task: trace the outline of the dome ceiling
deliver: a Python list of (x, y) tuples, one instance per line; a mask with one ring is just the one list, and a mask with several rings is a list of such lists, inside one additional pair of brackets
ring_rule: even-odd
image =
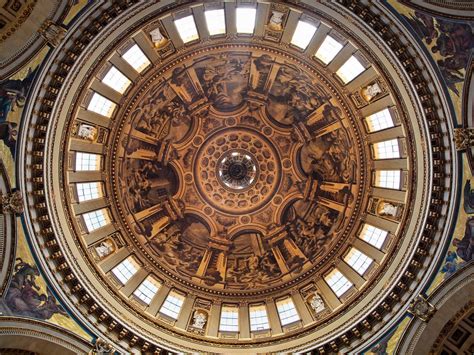
[[(432, 182), (428, 146), (427, 133), (423, 115), (433, 111), (419, 105), (409, 79), (378, 37), (368, 36), (359, 19), (353, 18), (355, 32), (345, 29), (342, 6), (328, 3), (317, 9), (279, 3), (257, 2), (250, 4), (193, 3), (193, 7), (140, 3), (128, 8), (104, 8), (104, 25), (96, 21), (98, 42), (89, 31), (81, 39), (68, 38), (70, 48), (51, 76), (57, 85), (66, 87), (46, 112), (42, 105), (30, 123), (44, 133), (34, 142), (45, 145), (40, 155), (30, 144), (24, 153), (33, 175), (38, 159), (44, 158), (44, 188), (49, 189), (47, 212), (30, 217), (30, 228), (41, 237), (47, 268), (65, 274), (60, 291), (78, 295), (74, 305), (80, 317), (92, 318), (112, 338), (150, 349), (154, 346), (199, 351), (248, 351), (289, 351), (334, 343), (357, 341), (360, 326), (373, 330), (365, 315), (370, 308), (373, 323), (389, 324), (381, 315), (397, 312), (398, 302), (409, 289), (414, 269), (420, 269), (427, 255), (421, 245), (430, 201), (429, 185), (443, 184), (443, 180)], [(30, 199), (45, 198), (32, 184)], [(38, 123), (44, 117), (51, 120), (47, 126)], [(241, 19), (254, 15), (255, 24)], [(73, 44), (87, 55), (75, 53)]]
[(361, 168), (353, 143), (357, 138), (337, 91), (319, 73), (301, 69), (301, 63), (273, 50), (271, 54), (257, 47), (224, 45), (192, 53), (186, 62), (178, 61), (165, 73), (157, 72), (125, 105), (120, 128), (110, 138), (114, 153), (110, 163), (114, 177), (111, 194), (116, 196), (117, 215), (125, 216), (124, 229), (129, 231), (127, 244), (135, 244), (145, 251), (149, 261), (196, 285), (224, 291), (245, 290), (249, 293), (279, 285), (299, 275), (334, 254), (348, 237), (355, 208), (361, 195), (356, 172)]

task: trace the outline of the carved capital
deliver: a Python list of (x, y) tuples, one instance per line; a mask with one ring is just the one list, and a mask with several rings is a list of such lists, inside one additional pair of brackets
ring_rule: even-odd
[(474, 146), (474, 128), (455, 128), (454, 132), (454, 136), (455, 146), (457, 151), (462, 151), (467, 149), (470, 147)]
[(24, 209), (22, 195), (20, 191), (15, 191), (10, 193), (4, 194), (4, 195), (0, 193), (0, 209), (3, 213), (22, 214)]
[(412, 301), (408, 310), (408, 312), (412, 314), (424, 322), (428, 322), (437, 310), (434, 306), (427, 301), (423, 296), (419, 295), (418, 295), (416, 299)]
[(104, 340), (99, 338), (99, 339), (96, 340), (94, 348), (91, 353), (94, 355), (112, 354), (114, 351), (114, 350), (113, 346)]
[(65, 37), (67, 32), (65, 28), (49, 20), (46, 20), (39, 29), (38, 31), (43, 38), (50, 44), (54, 47), (57, 47), (60, 43)]

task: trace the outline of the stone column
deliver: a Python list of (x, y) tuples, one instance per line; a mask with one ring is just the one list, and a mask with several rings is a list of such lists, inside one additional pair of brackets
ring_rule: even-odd
[(115, 253), (108, 256), (102, 261), (98, 264), (104, 273), (108, 273), (110, 271), (122, 261), (126, 259), (130, 254), (130, 250), (129, 249), (124, 247), (120, 249), (116, 252)]
[(192, 295), (187, 295), (185, 298), (184, 302), (181, 309), (177, 320), (175, 324), (176, 328), (180, 328), (185, 330), (192, 312), (196, 296)]
[(275, 302), (273, 299), (267, 299), (266, 302), (266, 306), (268, 317), (269, 323), (271, 328), (272, 336), (280, 334), (284, 333), (283, 332), (280, 320)]
[(148, 310), (149, 313), (155, 316), (157, 315), (161, 307), (164, 302), (170, 291), (170, 287), (166, 284), (162, 284), (158, 290), (157, 294), (155, 295), (150, 304)]
[(209, 318), (209, 323), (207, 329), (207, 336), (212, 337), (216, 337), (217, 339), (218, 333), (219, 323), (220, 319), (221, 303), (215, 302), (214, 302), (211, 307)]
[(295, 306), (303, 324), (303, 326), (305, 326), (313, 322), (313, 319), (311, 314), (306, 305), (306, 302), (298, 291), (296, 291), (291, 294)]
[(249, 307), (247, 303), (241, 303), (239, 306), (239, 329), (240, 337), (241, 339), (245, 339), (250, 338), (250, 326), (249, 311)]

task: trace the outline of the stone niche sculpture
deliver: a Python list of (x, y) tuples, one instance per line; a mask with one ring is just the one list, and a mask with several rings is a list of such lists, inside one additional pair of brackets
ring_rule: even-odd
[(315, 291), (313, 296), (309, 299), (309, 303), (312, 309), (317, 313), (319, 313), (325, 310), (326, 309), (324, 301), (317, 291)]
[(283, 17), (285, 14), (285, 13), (278, 11), (272, 11), (272, 15), (269, 21), (268, 26), (271, 30), (278, 31), (282, 31), (283, 29)]
[(98, 133), (97, 128), (91, 125), (85, 124), (81, 124), (78, 128), (77, 132), (77, 136), (82, 139), (90, 141), (94, 141), (96, 138)]
[(207, 322), (207, 319), (208, 317), (206, 313), (200, 310), (196, 310), (198, 311), (195, 311), (193, 317), (193, 321), (192, 326), (198, 329), (199, 329), (203, 330)]
[(99, 259), (102, 259), (114, 252), (116, 248), (115, 248), (114, 244), (110, 239), (106, 239), (100, 243), (94, 248), (97, 255)]
[(397, 212), (398, 208), (394, 204), (387, 202), (382, 202), (379, 206), (379, 214), (385, 216), (397, 217)]
[(381, 88), (377, 82), (374, 82), (374, 83), (367, 86), (362, 89), (361, 92), (362, 97), (368, 102), (370, 102), (373, 98), (382, 93), (382, 89)]
[(162, 34), (160, 28), (159, 29), (158, 27), (153, 30), (149, 32), (151, 39), (156, 49), (162, 48), (168, 43), (168, 39), (164, 36)]

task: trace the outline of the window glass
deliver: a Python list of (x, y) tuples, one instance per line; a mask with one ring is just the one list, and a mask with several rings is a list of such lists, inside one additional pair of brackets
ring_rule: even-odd
[(276, 303), (280, 319), (282, 325), (286, 325), (294, 322), (300, 320), (299, 316), (293, 302), (291, 298), (286, 298), (288, 299), (281, 300)]
[(376, 171), (376, 177), (375, 186), (384, 188), (395, 189), (400, 189), (401, 171), (399, 170), (379, 170), (381, 171)]
[(108, 224), (108, 217), (107, 213), (105, 209), (99, 209), (101, 210), (97, 210), (90, 212), (86, 213), (82, 215), (87, 228), (88, 232), (91, 232)]
[(226, 33), (226, 29), (225, 14), (224, 9), (219, 9), (215, 10), (209, 10), (205, 11), (205, 16), (208, 29), (210, 35), (215, 35), (222, 34)]
[(183, 42), (186, 43), (195, 40), (199, 38), (198, 32), (195, 24), (194, 17), (191, 15), (174, 21), (175, 23), (176, 28)]
[(317, 27), (312, 24), (303, 21), (299, 21), (296, 28), (292, 38), (291, 43), (300, 48), (304, 50), (309, 44), (316, 31)]
[(398, 139), (393, 139), (389, 140), (376, 143), (373, 144), (374, 150), (374, 154), (376, 159), (383, 159), (400, 158)]
[(366, 71), (364, 67), (355, 56), (351, 56), (337, 71), (336, 73), (341, 79), (344, 83), (347, 83), (351, 81), (364, 71)]
[(104, 84), (110, 87), (116, 91), (123, 94), (131, 83), (131, 81), (115, 67), (111, 67), (107, 73), (104, 77), (102, 81)]
[(369, 267), (373, 261), (372, 259), (355, 248), (351, 248), (351, 249), (344, 259), (345, 262), (361, 275), (363, 275), (365, 272)]
[(151, 63), (144, 53), (143, 52), (138, 45), (135, 44), (123, 54), (122, 58), (138, 72), (142, 72), (145, 68), (149, 66)]
[(99, 170), (100, 166), (100, 155), (80, 152), (76, 152), (75, 157), (75, 170), (78, 171), (95, 171)]
[(256, 306), (250, 306), (249, 309), (250, 323), (251, 327), (251, 331), (256, 331), (269, 329), (270, 327), (269, 325), (267, 313), (265, 305), (260, 305)]
[(337, 41), (332, 37), (328, 35), (323, 42), (317, 51), (315, 55), (316, 57), (322, 61), (326, 65), (330, 63), (340, 51), (343, 47), (343, 45)]
[(140, 285), (134, 292), (134, 295), (144, 302), (144, 303), (149, 304), (157, 292), (160, 286), (160, 283), (153, 278), (152, 276), (148, 276)]
[(88, 106), (87, 109), (94, 112), (107, 117), (111, 117), (115, 109), (116, 105), (115, 103), (108, 99), (97, 93), (94, 93)]
[(352, 283), (337, 269), (334, 269), (334, 270), (324, 277), (326, 281), (329, 286), (338, 297), (342, 296), (344, 293), (352, 287)]
[(100, 183), (98, 182), (91, 182), (89, 183), (78, 183), (76, 184), (79, 202), (81, 202), (96, 199), (102, 196)]
[(379, 249), (381, 248), (388, 234), (388, 232), (379, 228), (373, 226), (369, 224), (365, 224), (361, 233), (358, 237), (370, 244)]
[(162, 313), (174, 319), (177, 319), (181, 308), (183, 304), (184, 300), (184, 296), (181, 295), (173, 291), (171, 291), (167, 297), (160, 310), (160, 313)]
[(255, 8), (242, 8), (238, 7), (236, 10), (236, 17), (237, 33), (244, 33), (253, 34), (255, 26), (256, 10)]
[(222, 306), (219, 329), (221, 331), (223, 331), (238, 332), (239, 328), (238, 327), (238, 308), (234, 306)]
[(122, 284), (126, 284), (130, 279), (138, 270), (138, 268), (132, 257), (128, 257), (128, 258), (124, 260), (114, 268), (113, 267), (112, 272), (118, 279)]
[(374, 132), (389, 128), (394, 127), (394, 123), (391, 116), (390, 111), (389, 109), (385, 109), (367, 117), (366, 120), (369, 130), (369, 132)]

